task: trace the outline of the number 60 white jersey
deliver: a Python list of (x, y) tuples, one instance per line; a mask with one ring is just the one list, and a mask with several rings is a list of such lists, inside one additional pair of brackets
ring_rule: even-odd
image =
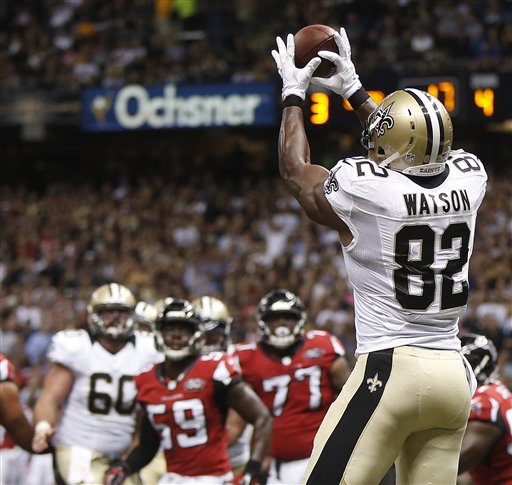
[(409, 177), (399, 172), (380, 167), (374, 162), (360, 156), (339, 161), (324, 184), (325, 194), (334, 211), (349, 227), (354, 237), (352, 241), (343, 251), (347, 270), (354, 292), (358, 354), (405, 345), (411, 345), (442, 349), (461, 349), (458, 337), (458, 319), (466, 305), (468, 294), (468, 262), (472, 252), (477, 211), (484, 197), (487, 181), (487, 175), (483, 166), (476, 156), (461, 150), (452, 150), (443, 173), (434, 177)]
[(133, 378), (141, 372), (155, 363), (163, 360), (163, 356), (156, 351), (152, 335), (137, 331), (116, 355), (109, 352), (85, 330), (65, 330), (57, 333), (53, 338), (48, 357), (50, 361), (64, 366), (71, 370), (76, 378), (63, 410), (61, 419), (57, 426), (57, 433), (53, 440), (54, 445), (81, 446), (108, 457), (117, 457), (129, 447), (135, 427), (135, 404), (136, 390)]

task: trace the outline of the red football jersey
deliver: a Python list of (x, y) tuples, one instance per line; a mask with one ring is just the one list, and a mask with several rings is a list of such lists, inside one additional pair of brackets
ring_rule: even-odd
[(152, 424), (159, 434), (166, 458), (167, 470), (182, 476), (223, 475), (231, 471), (228, 453), (228, 436), (225, 424), (227, 409), (224, 397), (230, 386), (241, 379), (237, 364), (232, 357), (220, 352), (214, 352), (199, 358), (180, 381), (170, 381), (167, 385), (158, 378), (157, 371), (158, 365), (134, 378), (137, 388), (137, 399), (143, 406)]
[[(0, 382), (8, 381), (12, 382), (16, 381), (15, 371), (14, 367), (10, 361), (2, 354), (0, 354)], [(15, 446), (14, 442), (5, 431), (4, 427), (0, 425), (0, 449), (11, 448)]]
[(512, 484), (512, 393), (501, 382), (496, 381), (490, 384), (479, 387), (472, 400), (469, 420), (475, 420), (490, 423), (501, 429), (502, 435), (494, 447), (488, 458), (469, 472), (477, 485)]
[(294, 356), (282, 358), (271, 356), (263, 350), (261, 344), (238, 345), (236, 355), (239, 360), (244, 380), (250, 384), (274, 416), (270, 455), (281, 461), (292, 461), (309, 457), (312, 450), (314, 437), (324, 416), (335, 397), (329, 375), (333, 362), (345, 353), (342, 343), (335, 337), (323, 331), (309, 331), (304, 338), (304, 343)]

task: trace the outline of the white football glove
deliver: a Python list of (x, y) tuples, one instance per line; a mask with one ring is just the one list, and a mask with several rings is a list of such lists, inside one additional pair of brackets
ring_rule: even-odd
[(334, 33), (335, 41), (338, 47), (339, 55), (330, 51), (320, 51), (317, 55), (335, 64), (336, 68), (336, 73), (332, 76), (328, 78), (313, 77), (311, 81), (312, 84), (325, 88), (347, 99), (359, 89), (363, 87), (356, 72), (355, 67), (351, 59), (351, 49), (347, 34), (344, 28), (340, 28), (340, 33)]
[(34, 430), (34, 434), (32, 444), (32, 448), (34, 452), (39, 453), (43, 452), (49, 447), (51, 438), (55, 433), (56, 429), (47, 421), (39, 421), (35, 426)]
[(295, 51), (294, 36), (288, 33), (286, 45), (280, 37), (276, 38), (278, 50), (272, 50), (271, 53), (276, 63), (279, 74), (283, 81), (282, 96), (282, 100), (291, 95), (295, 95), (304, 100), (312, 77), (314, 72), (321, 63), (321, 59), (318, 57), (313, 58), (304, 68), (300, 69), (295, 66)]

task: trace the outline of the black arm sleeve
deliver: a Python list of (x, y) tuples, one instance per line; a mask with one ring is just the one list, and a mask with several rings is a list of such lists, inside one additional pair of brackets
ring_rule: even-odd
[(160, 439), (158, 434), (150, 422), (146, 414), (144, 414), (141, 424), (140, 435), (140, 441), (138, 446), (132, 450), (126, 460), (126, 462), (129, 467), (130, 473), (135, 473), (147, 465), (151, 461), (158, 451), (160, 444)]

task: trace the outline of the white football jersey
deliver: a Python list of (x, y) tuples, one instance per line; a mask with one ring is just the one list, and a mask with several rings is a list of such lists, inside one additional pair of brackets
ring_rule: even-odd
[(457, 337), (459, 317), (465, 309), (468, 293), (468, 262), (472, 252), (477, 211), (485, 195), (487, 175), (481, 162), (476, 156), (461, 150), (453, 150), (448, 159), (445, 172), (435, 177), (409, 177), (399, 172), (380, 167), (368, 158), (356, 157), (339, 161), (324, 184), (325, 195), (335, 212), (349, 227), (354, 237), (351, 243), (343, 249), (346, 267), (354, 292), (357, 345), (356, 355), (373, 351), (405, 345), (410, 345), (440, 349), (460, 349), (460, 342)]
[(69, 368), (75, 376), (74, 384), (63, 409), (61, 419), (57, 426), (57, 432), (53, 440), (54, 445), (81, 446), (111, 458), (120, 456), (130, 444), (135, 427), (136, 403), (136, 389), (133, 377), (146, 370), (154, 364), (163, 360), (163, 355), (156, 351), (152, 334), (136, 331), (133, 336), (121, 350), (115, 354), (110, 353), (84, 330), (66, 330), (57, 333), (53, 338), (48, 355), (49, 360)]

